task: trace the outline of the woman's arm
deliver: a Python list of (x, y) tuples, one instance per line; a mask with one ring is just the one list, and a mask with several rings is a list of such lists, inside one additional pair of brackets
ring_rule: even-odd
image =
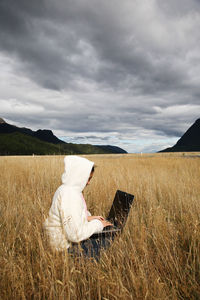
[(79, 242), (88, 238), (94, 233), (101, 232), (104, 226), (101, 220), (97, 219), (92, 219), (89, 223), (86, 215), (82, 202), (81, 194), (77, 192), (72, 190), (68, 190), (67, 193), (63, 193), (61, 196), (61, 203), (60, 212), (61, 220), (67, 239), (72, 242)]
[(88, 222), (95, 219), (102, 221), (105, 220), (102, 216), (88, 216), (87, 218)]
[(89, 222), (96, 219), (101, 221), (103, 225), (103, 227), (112, 226), (113, 226), (113, 224), (106, 220), (101, 216), (90, 216), (88, 217), (87, 218), (87, 219)]

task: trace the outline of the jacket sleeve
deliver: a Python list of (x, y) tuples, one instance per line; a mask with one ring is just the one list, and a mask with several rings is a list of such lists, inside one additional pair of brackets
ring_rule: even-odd
[(87, 216), (91, 216), (90, 210), (89, 212), (87, 209)]
[(88, 238), (93, 234), (99, 232), (103, 231), (103, 225), (101, 221), (97, 220), (93, 220), (89, 222), (87, 220), (85, 209), (84, 209), (82, 201), (81, 194), (73, 191), (71, 191), (67, 193), (67, 197), (63, 196), (62, 197), (60, 211), (61, 220), (64, 231), (68, 240), (72, 242), (79, 242)]

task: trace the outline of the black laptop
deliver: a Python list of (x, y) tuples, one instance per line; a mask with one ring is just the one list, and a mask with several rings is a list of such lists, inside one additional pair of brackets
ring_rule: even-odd
[(123, 229), (127, 220), (130, 209), (134, 199), (134, 195), (118, 190), (117, 189), (110, 211), (106, 220), (107, 220), (114, 225), (105, 227), (101, 233), (92, 235), (91, 238), (95, 238), (100, 236), (98, 235), (100, 235), (104, 236), (110, 233), (114, 233), (121, 232)]

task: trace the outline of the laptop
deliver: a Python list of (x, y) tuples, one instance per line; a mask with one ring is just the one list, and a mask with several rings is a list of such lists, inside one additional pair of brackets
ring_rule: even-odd
[(96, 238), (100, 236), (108, 236), (111, 234), (115, 234), (121, 232), (122, 232), (128, 217), (130, 209), (134, 199), (134, 195), (118, 190), (117, 189), (110, 211), (106, 220), (107, 220), (114, 225), (105, 227), (101, 233), (95, 234), (92, 235), (91, 238)]

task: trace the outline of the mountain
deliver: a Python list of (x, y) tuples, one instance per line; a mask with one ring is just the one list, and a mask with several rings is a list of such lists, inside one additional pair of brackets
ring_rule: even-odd
[(5, 119), (0, 118), (0, 124), (7, 123), (3, 120)]
[(100, 148), (101, 149), (105, 151), (109, 151), (108, 150), (112, 152), (110, 153), (117, 153), (115, 154), (125, 153), (123, 154), (127, 153), (126, 151), (119, 147), (110, 145), (95, 145), (95, 146)]
[[(53, 134), (51, 130), (42, 130), (40, 129), (36, 131), (32, 131), (31, 129), (26, 128), (22, 128), (12, 125), (9, 124), (4, 121), (5, 122), (0, 123), (0, 134), (3, 133), (7, 133), (5, 134), (17, 132), (24, 134), (31, 135), (29, 136), (35, 137), (43, 141), (55, 144), (64, 143), (64, 142), (60, 140)], [(3, 120), (2, 118), (1, 120)]]
[[(34, 154), (39, 155), (52, 154), (65, 154), (65, 152), (60, 149), (59, 149), (58, 145), (53, 144), (45, 142), (42, 141), (36, 138), (29, 135), (18, 132), (11, 132), (13, 133), (4, 134), (0, 134), (0, 155), (30, 155)], [(71, 153), (66, 151), (66, 155)]]
[(177, 142), (174, 146), (160, 151), (158, 152), (199, 152), (200, 150), (200, 119), (197, 119), (193, 125), (189, 128)]
[(38, 155), (55, 154), (98, 154), (121, 153), (126, 153), (126, 151), (118, 147), (114, 146), (96, 146), (88, 144), (77, 144), (67, 143), (59, 139), (55, 136), (51, 130), (40, 130), (34, 131), (28, 128), (21, 128), (7, 123), (0, 117), (0, 155), (30, 155), (34, 154)]

